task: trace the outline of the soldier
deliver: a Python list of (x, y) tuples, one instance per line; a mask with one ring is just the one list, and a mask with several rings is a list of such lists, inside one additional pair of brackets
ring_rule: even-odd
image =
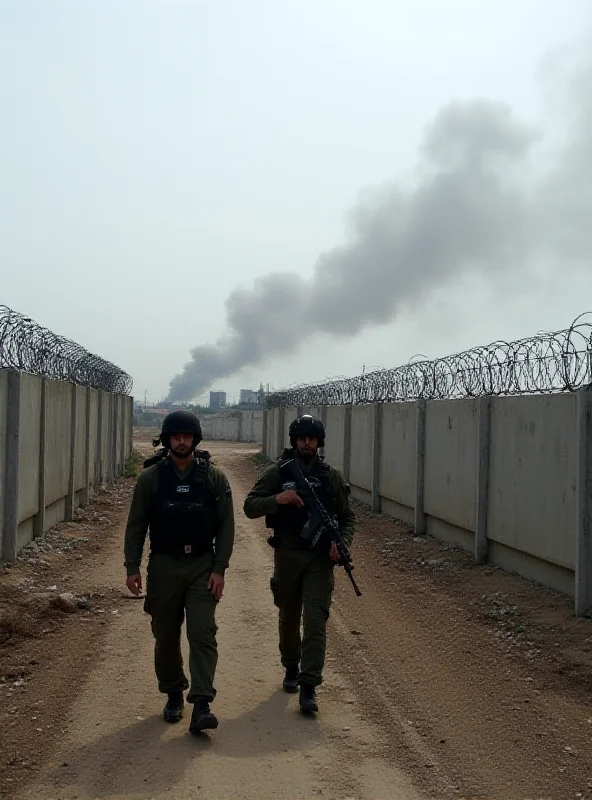
[[(140, 567), (146, 535), (149, 531), (150, 548), (144, 609), (151, 617), (151, 627), (155, 642), (155, 668), (159, 690), (169, 696), (162, 715), (167, 722), (179, 722), (183, 716), (184, 690), (188, 689), (187, 702), (194, 704), (189, 730), (194, 733), (218, 727), (218, 721), (209, 708), (216, 694), (213, 684), (218, 657), (217, 650), (215, 612), (223, 593), (225, 576), (234, 545), (234, 517), (231, 490), (225, 474), (210, 463), (209, 452), (195, 449), (203, 437), (199, 420), (192, 412), (177, 409), (164, 418), (160, 439), (164, 447), (157, 462), (142, 471), (137, 480), (126, 527), (124, 547), (128, 589), (136, 596), (143, 590)], [(189, 652), (190, 687), (184, 672), (180, 639), (185, 615)]]
[[(279, 649), (285, 673), (283, 683), (284, 690), (295, 694), (300, 686), (299, 705), (303, 713), (319, 711), (315, 688), (321, 684), (326, 650), (326, 628), (334, 585), (334, 568), (339, 558), (336, 546), (324, 532), (315, 548), (311, 547), (308, 525), (309, 515), (287, 468), (288, 462), (296, 457), (302, 472), (314, 488), (319, 499), (328, 512), (335, 516), (345, 543), (349, 548), (354, 536), (355, 516), (349, 505), (349, 488), (338, 470), (328, 465), (318, 455), (317, 451), (325, 443), (325, 430), (321, 421), (306, 414), (293, 421), (289, 429), (291, 449), (285, 449), (281, 459), (263, 472), (244, 501), (244, 512), (248, 518), (266, 517), (266, 526), (274, 531), (268, 541), (274, 548), (274, 572), (271, 582), (275, 605), (279, 608)], [(303, 637), (300, 631), (301, 617), (303, 624)]]

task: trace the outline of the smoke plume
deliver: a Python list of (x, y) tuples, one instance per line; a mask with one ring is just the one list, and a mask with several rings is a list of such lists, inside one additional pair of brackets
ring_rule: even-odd
[[(254, 281), (252, 289), (232, 291), (226, 302), (228, 332), (214, 344), (201, 345), (191, 350), (191, 359), (170, 383), (169, 402), (190, 400), (209, 388), (215, 381), (278, 355), (293, 352), (299, 345), (290, 320), (309, 333), (320, 332), (351, 337), (368, 326), (391, 321), (401, 309), (430, 300), (430, 291), (467, 274), (478, 274), (499, 288), (509, 275), (540, 265), (565, 270), (589, 260), (592, 247), (592, 71), (589, 65), (562, 77), (555, 99), (553, 122), (562, 124), (564, 139), (553, 147), (540, 129), (521, 124), (507, 105), (482, 99), (451, 103), (442, 109), (425, 131), (415, 185), (410, 188), (391, 184), (369, 193), (350, 214), (351, 237), (347, 243), (321, 255), (309, 280), (294, 273), (274, 273)], [(556, 74), (551, 88), (559, 86)]]

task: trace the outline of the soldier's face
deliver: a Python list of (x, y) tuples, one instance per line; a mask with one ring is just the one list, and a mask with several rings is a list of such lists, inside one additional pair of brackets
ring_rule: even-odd
[(298, 455), (305, 461), (310, 460), (314, 457), (318, 448), (318, 440), (314, 437), (307, 436), (303, 437), (298, 437), (296, 441)]
[(170, 449), (172, 453), (180, 458), (187, 457), (192, 452), (193, 438), (193, 434), (183, 433), (178, 434), (171, 434), (170, 439)]

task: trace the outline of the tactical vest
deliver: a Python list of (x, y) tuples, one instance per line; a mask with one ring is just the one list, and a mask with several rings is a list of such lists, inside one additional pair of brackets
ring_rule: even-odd
[(163, 458), (157, 465), (157, 490), (153, 501), (150, 515), (149, 532), (151, 551), (200, 555), (212, 551), (215, 532), (215, 508), (217, 500), (208, 474), (209, 468), (209, 458), (195, 458), (189, 475), (182, 479), (178, 477), (167, 457)]
[[(277, 511), (272, 514), (266, 515), (265, 520), (266, 526), (274, 531), (274, 535), (280, 536), (284, 535), (298, 537), (308, 519), (308, 513), (305, 507), (289, 506), (278, 506)], [(322, 461), (317, 459), (311, 470), (303, 473), (313, 487), (318, 498), (329, 514), (334, 514), (335, 500), (330, 478), (330, 466)], [(277, 494), (290, 489), (297, 491), (297, 487), (290, 472), (284, 465), (288, 459), (279, 462), (279, 479), (273, 494)]]

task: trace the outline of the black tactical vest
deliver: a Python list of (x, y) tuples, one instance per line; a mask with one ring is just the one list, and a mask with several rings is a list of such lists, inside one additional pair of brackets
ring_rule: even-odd
[[(308, 513), (305, 507), (287, 506), (278, 506), (278, 510), (272, 514), (266, 515), (265, 520), (267, 527), (273, 529), (275, 535), (299, 536), (308, 519)], [(305, 476), (314, 489), (317, 496), (321, 503), (330, 515), (334, 513), (335, 500), (330, 480), (330, 470), (329, 465), (317, 458), (310, 472), (303, 471)], [(292, 476), (284, 464), (294, 456), (291, 456), (279, 463), (279, 478), (274, 493), (277, 494), (290, 489), (297, 491), (297, 487)]]
[(157, 490), (153, 502), (150, 515), (149, 531), (151, 551), (200, 555), (212, 551), (215, 531), (214, 519), (216, 499), (208, 474), (209, 464), (208, 458), (195, 458), (190, 474), (182, 479), (178, 477), (167, 457), (158, 462), (157, 473)]

